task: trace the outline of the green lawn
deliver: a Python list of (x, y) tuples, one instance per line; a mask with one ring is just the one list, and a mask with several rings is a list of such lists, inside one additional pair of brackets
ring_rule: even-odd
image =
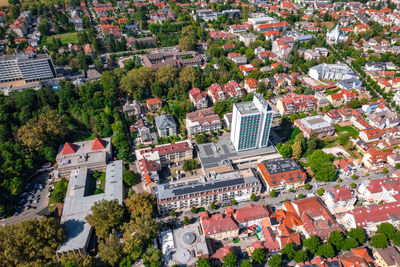
[(358, 136), (359, 132), (357, 130), (350, 126), (343, 126), (343, 127), (337, 124), (335, 124), (333, 125), (335, 129), (337, 132), (338, 133), (348, 133), (352, 136), (354, 137)]
[(49, 45), (51, 42), (53, 37), (54, 38), (60, 39), (63, 45), (68, 45), (69, 43), (76, 44), (78, 43), (78, 32), (74, 32), (70, 33), (67, 33), (54, 35), (47, 37), (46, 44), (47, 45)]

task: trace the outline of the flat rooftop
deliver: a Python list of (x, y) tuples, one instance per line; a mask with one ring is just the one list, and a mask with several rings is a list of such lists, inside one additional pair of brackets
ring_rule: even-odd
[(103, 200), (112, 200), (117, 199), (121, 205), (123, 201), (123, 184), (122, 180), (123, 166), (123, 161), (114, 161), (107, 164), (105, 183), (105, 193), (93, 195), (88, 195), (89, 188), (88, 169), (84, 168), (75, 170), (71, 173), (61, 219), (61, 223), (64, 223), (66, 230), (66, 237), (62, 245), (58, 248), (57, 253), (62, 253), (82, 249), (86, 249), (88, 243), (90, 239), (91, 231), (91, 226), (86, 222), (85, 218), (90, 212), (90, 210), (94, 203)]
[(155, 194), (158, 200), (164, 200), (170, 198), (209, 191), (230, 186), (234, 186), (246, 184), (259, 182), (258, 178), (256, 178), (254, 173), (249, 169), (248, 170), (227, 172), (220, 174), (216, 174), (214, 178), (207, 181), (196, 180), (186, 181), (187, 182), (170, 183), (158, 185), (155, 189)]
[(230, 140), (229, 134), (228, 136), (220, 136), (217, 143), (208, 143), (197, 145), (197, 153), (200, 160), (203, 168), (206, 172), (207, 169), (215, 168), (226, 165), (231, 161), (235, 164), (235, 161), (253, 158), (257, 160), (259, 156), (261, 156), (275, 153), (277, 152), (274, 146), (270, 145), (267, 147), (237, 152)]
[(317, 129), (321, 128), (330, 127), (331, 125), (330, 123), (321, 116), (319, 115), (315, 116), (314, 116), (301, 119), (301, 122), (308, 128), (313, 129)]
[(300, 169), (295, 160), (288, 158), (286, 159), (272, 159), (261, 162), (270, 175), (278, 174), (283, 173), (299, 170)]

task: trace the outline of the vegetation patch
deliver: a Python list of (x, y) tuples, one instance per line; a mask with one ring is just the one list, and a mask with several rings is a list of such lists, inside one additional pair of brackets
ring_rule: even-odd
[(63, 45), (68, 45), (69, 43), (74, 44), (78, 43), (78, 32), (71, 32), (73, 33), (56, 34), (58, 35), (49, 36), (46, 41), (46, 46), (50, 45), (52, 43), (52, 39), (54, 38), (56, 39), (60, 39)]
[(335, 124), (333, 125), (337, 133), (346, 133), (350, 135), (351, 136), (355, 137), (359, 135), (359, 132), (357, 130), (350, 126), (340, 126), (339, 124)]

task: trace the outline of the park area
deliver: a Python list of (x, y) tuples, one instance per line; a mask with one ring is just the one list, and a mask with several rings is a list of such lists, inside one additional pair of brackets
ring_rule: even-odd
[[(47, 45), (51, 44), (53, 38), (60, 39), (63, 45), (68, 45), (69, 43), (74, 44), (78, 43), (78, 32), (71, 32), (73, 33), (69, 33), (59, 34), (47, 37), (46, 44)], [(3, 0), (0, 0), (1, 1)]]
[(357, 137), (359, 133), (358, 131), (351, 126), (347, 125), (348, 126), (340, 126), (339, 124), (335, 124), (333, 125), (335, 129), (338, 134), (346, 134), (346, 133), (353, 137)]

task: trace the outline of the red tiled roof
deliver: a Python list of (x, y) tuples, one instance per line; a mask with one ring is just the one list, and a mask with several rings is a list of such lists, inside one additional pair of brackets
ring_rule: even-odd
[(141, 150), (140, 149), (140, 154), (144, 155), (143, 154), (151, 152), (158, 152), (160, 156), (163, 155), (174, 153), (176, 153), (184, 151), (193, 150), (193, 148), (189, 146), (189, 144), (185, 141), (183, 142), (179, 142), (174, 144), (170, 144), (157, 146), (153, 148), (149, 148)]
[(259, 29), (263, 29), (276, 28), (281, 28), (289, 26), (289, 24), (285, 21), (281, 22), (275, 23), (263, 24), (262, 24), (256, 27)]
[(350, 212), (354, 217), (355, 222), (357, 227), (366, 227), (370, 223), (375, 223), (384, 222), (390, 220), (391, 216), (395, 215), (400, 216), (400, 202), (393, 202), (391, 203), (385, 203), (378, 205), (371, 205), (367, 207), (365, 206), (357, 208)]
[(76, 145), (72, 143), (66, 142), (62, 150), (62, 155), (72, 154), (76, 152), (77, 148), (77, 146)]
[(250, 204), (242, 208), (237, 209), (234, 215), (235, 220), (240, 223), (243, 223), (249, 221), (261, 219), (269, 216), (269, 213), (267, 209), (262, 205), (256, 205)]
[(225, 256), (230, 252), (233, 252), (234, 250), (232, 246), (224, 246), (226, 247), (219, 248), (211, 257), (211, 258), (216, 259), (220, 261), (222, 261)]
[(202, 213), (201, 221), (204, 231), (204, 233), (206, 236), (230, 231), (239, 229), (238, 225), (234, 222), (231, 216), (225, 216), (221, 213), (215, 214), (210, 217)]
[(193, 99), (195, 101), (193, 102), (198, 102), (200, 99), (205, 98), (207, 94), (206, 93), (205, 91), (200, 91), (200, 89), (198, 88), (192, 88), (189, 92), (189, 93)]
[(95, 138), (92, 144), (91, 150), (96, 150), (105, 149), (106, 145), (106, 141), (103, 140), (98, 138)]
[(348, 188), (344, 186), (340, 186), (340, 187), (332, 189), (333, 190), (328, 190), (327, 193), (333, 193), (335, 197), (334, 200), (335, 203), (339, 201), (349, 200), (354, 198), (353, 194), (352, 193)]
[(150, 98), (152, 99), (147, 99), (146, 102), (147, 105), (153, 105), (160, 104), (163, 102), (158, 98)]

